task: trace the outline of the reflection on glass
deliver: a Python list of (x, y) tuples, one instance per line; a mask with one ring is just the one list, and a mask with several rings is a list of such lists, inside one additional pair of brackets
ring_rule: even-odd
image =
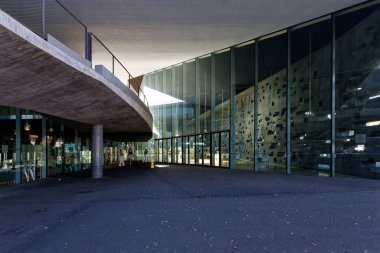
[(171, 139), (167, 139), (166, 149), (167, 151), (167, 162), (170, 163), (172, 162), (172, 150)]
[(0, 106), (0, 134), (1, 132), (0, 145), (1, 150), (0, 157), (0, 185), (5, 184), (16, 184), (16, 165), (15, 167), (16, 159), (16, 128), (15, 111), (8, 107)]
[(213, 94), (215, 97), (215, 129), (216, 131), (221, 130), (229, 129), (230, 127), (229, 116), (230, 118), (230, 108), (229, 104), (230, 98), (231, 74), (231, 63), (230, 50), (222, 52), (215, 55), (215, 94)]
[(331, 19), (325, 19), (318, 22), (314, 22), (310, 25), (295, 30), (291, 32), (291, 84), (291, 113), (292, 131), (291, 135), (292, 149), (292, 173), (329, 175), (330, 165), (330, 145), (331, 107)]
[(163, 144), (162, 151), (163, 155), (162, 162), (166, 163), (168, 160), (168, 153), (167, 140), (165, 139), (163, 140), (162, 141), (162, 146)]
[(203, 139), (202, 135), (197, 135), (196, 138), (196, 164), (199, 165), (203, 165)]
[(210, 141), (211, 134), (204, 134), (203, 137), (203, 165), (211, 166), (211, 155), (210, 153), (211, 149), (210, 145), (211, 143), (211, 139)]
[(254, 154), (253, 154), (254, 108), (254, 89), (253, 85), (255, 81), (254, 71), (255, 57), (255, 44), (249, 44), (235, 48), (235, 74), (236, 78), (235, 89), (236, 93), (235, 98), (235, 112), (234, 116), (235, 120), (235, 167), (239, 169), (253, 169), (253, 160)]
[(221, 140), (221, 167), (229, 167), (229, 132), (221, 132), (220, 136)]
[[(177, 103), (173, 104), (173, 111), (172, 126), (173, 124), (172, 136), (182, 136), (183, 134), (183, 122), (184, 118), (183, 113), (183, 103)], [(175, 66), (173, 68), (173, 79), (172, 77), (173, 88), (172, 93), (175, 98), (181, 101), (183, 100), (183, 70), (182, 63), (181, 65)]]
[(195, 145), (195, 136), (190, 136), (189, 139), (189, 164), (195, 164), (195, 152), (196, 154)]
[(211, 57), (210, 56), (202, 58), (196, 60), (196, 68), (197, 88), (198, 92), (197, 93), (198, 98), (197, 99), (197, 133), (211, 132), (211, 71)]
[[(21, 131), (21, 182), (29, 182), (34, 181), (37, 179), (42, 178), (42, 168), (45, 161), (43, 158), (43, 152), (44, 150), (42, 140), (43, 140), (42, 133), (42, 115), (36, 115), (30, 111), (26, 111), (22, 110), (21, 115), (21, 124), (22, 126)], [(30, 126), (30, 128), (25, 128), (26, 124)]]
[[(164, 104), (162, 107), (163, 128), (163, 137), (171, 137), (172, 135), (172, 122), (173, 116), (172, 112), (173, 104)], [(163, 81), (163, 93), (172, 97), (172, 91), (173, 93), (172, 84), (172, 69), (170, 68), (164, 70)]]
[(176, 138), (175, 139), (176, 146), (175, 155), (175, 163), (180, 164), (182, 164), (182, 138), (180, 137)]
[(344, 174), (374, 178), (380, 178), (380, 90), (379, 79), (380, 81), (380, 57), (379, 53), (380, 13), (380, 5), (376, 4), (366, 8), (358, 9), (352, 12), (345, 13), (336, 17), (336, 35), (335, 39), (336, 45), (336, 151), (337, 155), (336, 164), (336, 173)]
[(158, 142), (158, 162), (163, 162), (163, 142), (164, 141), (160, 140)]
[(189, 138), (187, 137), (183, 137), (183, 164), (189, 164)]
[(256, 167), (258, 171), (274, 171), (285, 172), (286, 128), (286, 100), (287, 78), (287, 34), (285, 33), (258, 42), (258, 81), (258, 95), (259, 99), (258, 112), (258, 142), (259, 154), (257, 159), (259, 164)]
[(221, 160), (220, 143), (220, 133), (216, 133), (212, 134), (212, 142), (213, 140), (212, 150), (214, 158), (214, 166), (219, 167), (221, 166)]
[(196, 108), (196, 95), (195, 72), (195, 61), (191, 61), (183, 64), (183, 68), (184, 82), (183, 86), (184, 100), (185, 101), (184, 105), (184, 109), (183, 111), (185, 119), (184, 133), (185, 135), (190, 134), (194, 134), (196, 129), (195, 130)]

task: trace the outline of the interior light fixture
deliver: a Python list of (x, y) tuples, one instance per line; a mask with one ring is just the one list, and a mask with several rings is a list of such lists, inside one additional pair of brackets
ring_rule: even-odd
[(380, 125), (380, 121), (370, 121), (372, 122), (367, 122), (366, 125), (368, 127), (372, 126), (376, 126)]
[(369, 97), (370, 100), (378, 98), (380, 98), (380, 95), (377, 95)]
[(35, 145), (36, 143), (37, 138), (38, 140), (38, 135), (29, 135), (29, 140), (32, 145)]
[(24, 130), (26, 131), (30, 131), (31, 127), (31, 126), (28, 122), (27, 120), (24, 126)]

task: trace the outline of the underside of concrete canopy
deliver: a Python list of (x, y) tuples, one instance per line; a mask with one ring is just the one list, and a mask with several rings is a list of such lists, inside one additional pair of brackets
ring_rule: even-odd
[(92, 69), (91, 65), (79, 60), (35, 34), (0, 10), (0, 105), (16, 107), (31, 110), (66, 120), (69, 125), (79, 126), (85, 131), (91, 131), (91, 125), (104, 125), (104, 134), (116, 138), (139, 140), (141, 141), (148, 140), (152, 135), (152, 127), (153, 123), (152, 116), (148, 108), (134, 92), (120, 82), (114, 82)]

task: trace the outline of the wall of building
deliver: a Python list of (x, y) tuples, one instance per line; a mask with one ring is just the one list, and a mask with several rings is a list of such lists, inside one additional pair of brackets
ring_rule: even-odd
[[(322, 175), (342, 174), (375, 178), (380, 178), (380, 64), (380, 4), (371, 2), (298, 25), (281, 32), (210, 54), (176, 66), (145, 75), (142, 84), (184, 101), (174, 104), (165, 104), (152, 108), (157, 129), (156, 139), (211, 133), (224, 130), (231, 131), (231, 139), (225, 139), (223, 146), (229, 146), (228, 153), (231, 168), (254, 169), (258, 171), (272, 171)], [(167, 152), (167, 143), (156, 150), (166, 149), (158, 154), (158, 161), (170, 162), (160, 155)], [(212, 154), (219, 140), (211, 138), (210, 143)], [(205, 165), (200, 155), (194, 155), (195, 163)], [(167, 90), (159, 88), (161, 78)], [(170, 83), (165, 76), (171, 76)], [(191, 163), (181, 159), (181, 163)], [(206, 144), (201, 142), (204, 150)], [(183, 92), (179, 92), (179, 86)]]

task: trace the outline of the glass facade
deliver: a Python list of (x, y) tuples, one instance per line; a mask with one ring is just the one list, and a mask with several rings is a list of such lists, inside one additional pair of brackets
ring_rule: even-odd
[(57, 119), (52, 119), (38, 113), (32, 111), (8, 107), (0, 107), (0, 130), (1, 136), (0, 140), (1, 144), (0, 167), (0, 184), (15, 184), (31, 182), (49, 176), (58, 176), (90, 169), (91, 163), (90, 138), (90, 134), (81, 132), (66, 126)]
[[(378, 35), (380, 31), (380, 5), (378, 1), (372, 1), (294, 26), (287, 29), (176, 65), (144, 76), (143, 84), (177, 99), (174, 103), (151, 106), (154, 117), (155, 128), (156, 161), (161, 162), (221, 167), (311, 175), (349, 175), (376, 178), (380, 177), (380, 47)], [(150, 76), (161, 72), (172, 78), (155, 79)], [(162, 124), (166, 125), (165, 135), (160, 132)]]
[[(58, 119), (49, 117), (32, 111), (9, 107), (0, 106), (0, 185), (16, 184), (32, 182), (36, 180), (48, 177), (62, 176), (85, 171), (91, 169), (91, 133), (72, 128), (62, 122)], [(128, 148), (132, 148), (134, 155), (134, 160), (144, 161), (144, 149), (148, 149), (148, 154), (147, 161), (152, 160), (154, 154), (153, 145), (149, 142), (117, 142), (104, 139), (104, 166), (118, 163), (118, 155), (121, 151), (125, 156), (126, 161)], [(172, 162), (170, 155), (171, 151), (171, 143), (167, 141), (166, 144), (165, 162)]]

